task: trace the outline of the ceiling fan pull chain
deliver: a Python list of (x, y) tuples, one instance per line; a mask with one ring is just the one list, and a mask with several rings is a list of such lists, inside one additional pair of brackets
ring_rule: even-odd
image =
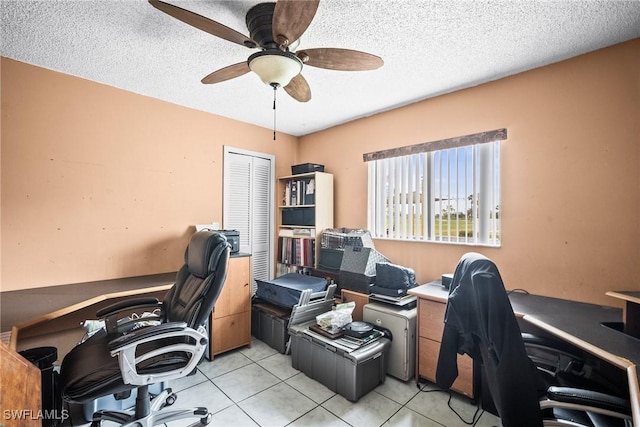
[(274, 90), (273, 109), (274, 113), (273, 128), (273, 139), (275, 142), (276, 138), (276, 93), (278, 86), (277, 84), (272, 84)]

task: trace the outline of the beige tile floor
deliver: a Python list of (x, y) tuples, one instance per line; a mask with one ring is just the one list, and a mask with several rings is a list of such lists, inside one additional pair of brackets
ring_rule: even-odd
[[(323, 426), (386, 427), (397, 426), (454, 427), (470, 425), (477, 409), (469, 400), (454, 393), (450, 398), (449, 393), (438, 391), (433, 384), (423, 385), (420, 391), (413, 380), (404, 382), (387, 375), (385, 382), (355, 402), (349, 401), (292, 367), (290, 357), (279, 353), (261, 341), (254, 339), (251, 346), (217, 356), (213, 361), (202, 361), (195, 375), (171, 382), (170, 386), (178, 397), (174, 407), (206, 406), (213, 415), (211, 426), (242, 427), (246, 426), (293, 427)], [(479, 410), (476, 425), (482, 427), (500, 426), (499, 419), (491, 414)], [(71, 417), (64, 425), (82, 426), (88, 425), (78, 407), (71, 406)], [(198, 419), (169, 423), (167, 427), (178, 427), (190, 425)]]

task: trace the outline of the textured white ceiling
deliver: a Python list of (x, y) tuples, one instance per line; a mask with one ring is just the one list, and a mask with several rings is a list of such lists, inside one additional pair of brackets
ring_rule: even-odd
[[(311, 86), (312, 100), (303, 104), (294, 101), (282, 90), (278, 91), (277, 127), (279, 131), (299, 136), (416, 101), (500, 78), (635, 38), (640, 37), (640, 1), (533, 1), (321, 0), (316, 16), (301, 40), (300, 48), (336, 47), (360, 50), (381, 56), (386, 63), (378, 71), (344, 72), (305, 67), (302, 73)], [(200, 110), (269, 128), (273, 126), (273, 91), (251, 73), (216, 85), (203, 85), (200, 80), (213, 71), (244, 60), (255, 51), (215, 37), (181, 22), (155, 9), (145, 0), (1, 0), (1, 52), (3, 56)], [(217, 21), (247, 35), (245, 12), (260, 1), (165, 0), (171, 3)]]

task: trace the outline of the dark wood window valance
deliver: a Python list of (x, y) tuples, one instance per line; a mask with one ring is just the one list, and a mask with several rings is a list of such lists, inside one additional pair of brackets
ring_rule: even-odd
[(434, 141), (408, 146), (406, 146), (368, 153), (363, 154), (363, 159), (365, 162), (390, 158), (403, 156), (426, 152), (472, 145), (507, 139), (507, 129), (504, 128), (495, 130), (473, 134)]

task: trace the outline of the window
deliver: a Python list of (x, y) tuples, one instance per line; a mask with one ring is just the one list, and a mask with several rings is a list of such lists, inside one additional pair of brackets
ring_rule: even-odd
[(369, 228), (373, 236), (377, 238), (493, 246), (500, 246), (500, 139), (506, 139), (506, 129), (505, 136), (491, 141), (434, 150), (416, 150), (414, 146), (405, 151), (419, 152), (400, 156), (390, 155), (369, 161)]

